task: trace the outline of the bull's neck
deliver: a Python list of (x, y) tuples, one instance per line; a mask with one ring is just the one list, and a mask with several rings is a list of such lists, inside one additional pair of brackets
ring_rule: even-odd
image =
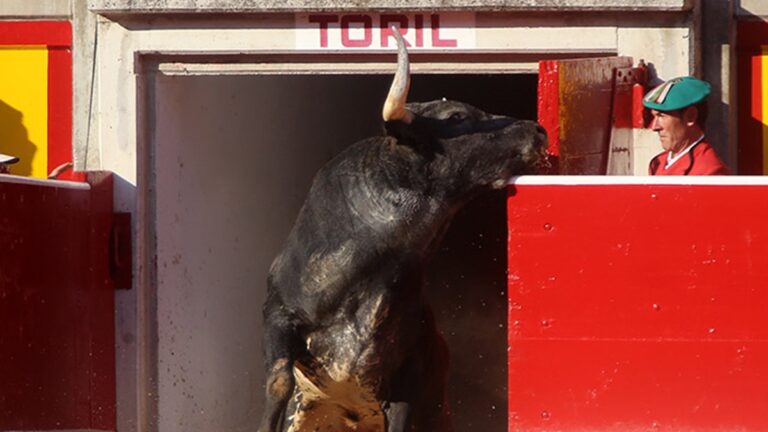
[(427, 165), (427, 171), (429, 174), (430, 193), (438, 198), (448, 207), (454, 209), (458, 209), (485, 191), (489, 189), (488, 185), (481, 184), (473, 179), (467, 163), (461, 159), (456, 159), (443, 155), (439, 155)]

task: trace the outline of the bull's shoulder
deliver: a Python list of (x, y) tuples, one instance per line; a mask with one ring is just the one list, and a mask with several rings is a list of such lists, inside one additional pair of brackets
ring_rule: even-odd
[(378, 136), (359, 141), (344, 149), (335, 156), (320, 169), (315, 177), (315, 181), (338, 178), (369, 178), (374, 181), (381, 179), (389, 180), (380, 184), (381, 187), (393, 186), (400, 187), (413, 184), (417, 177), (421, 183), (424, 172), (423, 167), (427, 162), (422, 156), (411, 147), (400, 144), (394, 137), (386, 136)]
[(429, 196), (429, 179), (422, 160), (412, 149), (399, 145), (392, 137), (377, 137), (358, 142), (340, 153), (319, 170), (315, 177), (301, 213), (299, 224), (317, 225), (329, 223), (335, 226), (346, 225), (358, 232), (362, 228), (360, 224), (377, 229), (398, 224), (400, 220), (415, 217), (417, 213), (430, 208), (424, 205), (433, 197)]

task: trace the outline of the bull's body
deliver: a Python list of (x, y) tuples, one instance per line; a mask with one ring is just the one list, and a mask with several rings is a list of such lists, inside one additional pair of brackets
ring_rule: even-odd
[(537, 123), (490, 115), (465, 104), (446, 100), (395, 107), (403, 117), (386, 119), (387, 136), (366, 139), (346, 149), (320, 170), (283, 249), (271, 267), (268, 283), (268, 297), (264, 309), (267, 382), (267, 405), (259, 431), (334, 431), (442, 432), (451, 430), (446, 399), (447, 348), (437, 330), (422, 288), (424, 266), (456, 212), (480, 191), (502, 187), (511, 175), (528, 172), (542, 160), (546, 138)]

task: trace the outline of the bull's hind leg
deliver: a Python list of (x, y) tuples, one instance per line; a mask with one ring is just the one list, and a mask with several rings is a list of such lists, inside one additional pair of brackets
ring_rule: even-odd
[(258, 432), (280, 432), (285, 429), (286, 415), (286, 408), (293, 393), (295, 382), (292, 370), (295, 359), (296, 334), (291, 327), (280, 318), (266, 314), (266, 327), (264, 340), (265, 346), (266, 388), (266, 402)]

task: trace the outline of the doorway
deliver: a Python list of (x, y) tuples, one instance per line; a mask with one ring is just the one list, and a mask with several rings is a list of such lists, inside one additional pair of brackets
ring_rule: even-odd
[[(211, 430), (252, 431), (262, 410), (264, 378), (262, 370), (261, 313), (268, 267), (284, 240), (305, 197), (315, 172), (340, 150), (362, 138), (382, 133), (380, 110), (392, 76), (372, 74), (328, 75), (214, 75), (184, 76), (155, 73), (150, 97), (154, 219), (153, 223), (156, 242), (157, 396), (158, 429), (164, 431), (207, 432)], [(438, 253), (428, 268), (427, 288), (441, 329), (451, 349), (451, 409), (457, 431), (503, 431), (507, 428), (506, 231), (504, 191), (482, 195), (457, 215)], [(536, 119), (536, 74), (414, 74), (409, 101), (445, 98), (465, 101), (489, 112), (527, 119)]]

